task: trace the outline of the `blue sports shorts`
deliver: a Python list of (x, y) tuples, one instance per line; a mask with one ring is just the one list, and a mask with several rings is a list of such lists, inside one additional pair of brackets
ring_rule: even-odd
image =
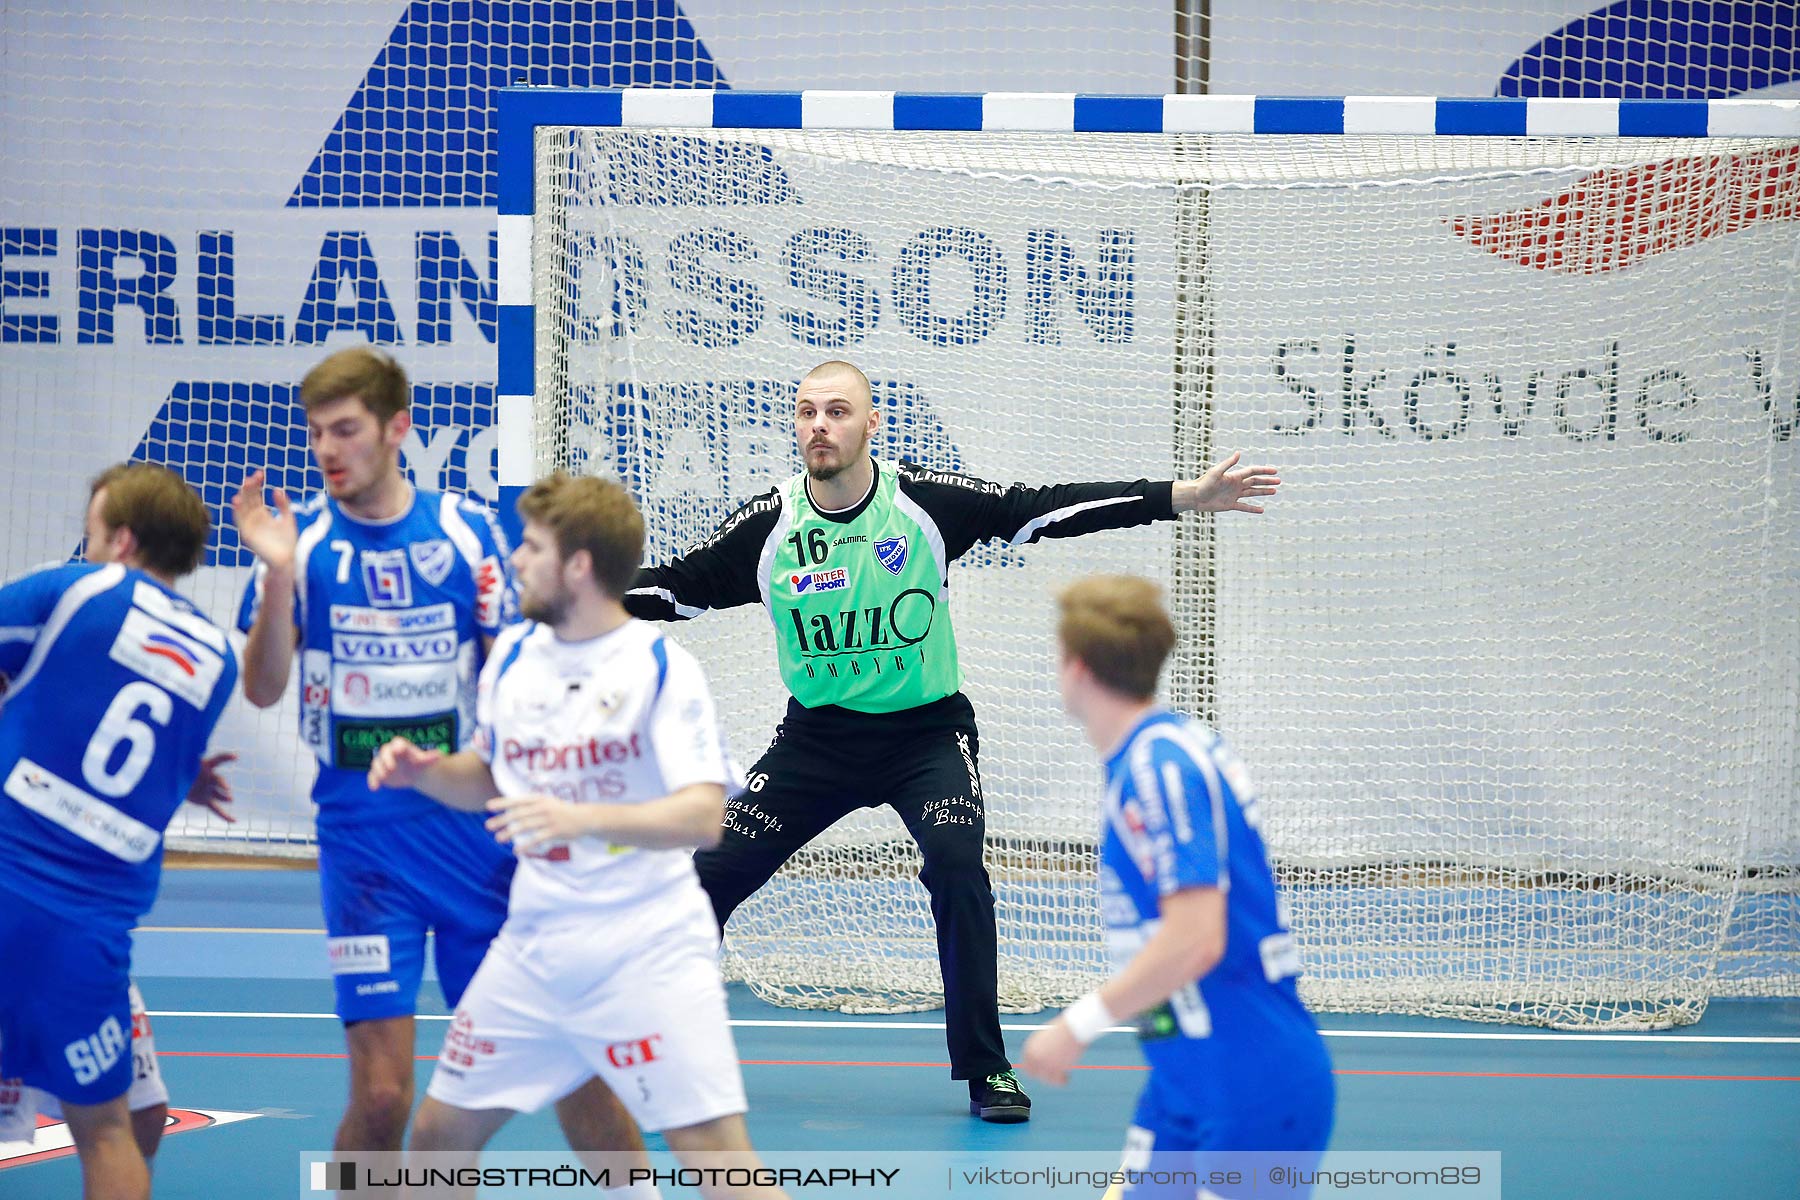
[(318, 829), (321, 894), (336, 994), (336, 1014), (346, 1023), (414, 1014), (423, 971), (426, 934), (431, 931), (439, 983), (448, 1007), (454, 1008), (505, 918), (515, 859), (509, 847), (500, 846), (483, 826), (485, 815), (442, 808), (407, 819), (342, 827), (322, 823)]
[(129, 994), (130, 924), (117, 919), (53, 912), (8, 889), (0, 888), (0, 987), (0, 1077), (15, 1077), (68, 1103), (91, 1106), (114, 1099), (129, 1090), (133, 1075)]

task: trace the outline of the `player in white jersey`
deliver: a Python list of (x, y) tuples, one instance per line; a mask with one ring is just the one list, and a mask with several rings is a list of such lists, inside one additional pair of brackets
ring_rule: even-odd
[(696, 660), (652, 627), (628, 617), (620, 601), (642, 558), (643, 521), (629, 497), (615, 482), (557, 474), (532, 487), (519, 502), (526, 529), (514, 557), (526, 622), (502, 631), (480, 679), (475, 749), (448, 756), (395, 738), (380, 751), (370, 771), (371, 786), (412, 787), (454, 808), (493, 811), (487, 826), (519, 853), (507, 919), (462, 999), (413, 1129), (413, 1150), (476, 1153), (515, 1111), (536, 1111), (598, 1075), (645, 1129), (660, 1132), (684, 1164), (717, 1163), (720, 1152), (744, 1172), (712, 1177), (707, 1196), (778, 1197), (757, 1169), (743, 1119), (746, 1103), (715, 956), (718, 928), (692, 864), (691, 850), (719, 841), (730, 771), (705, 681)]
[[(295, 507), (278, 487), (266, 505), (262, 471), (252, 473), (232, 502), (238, 537), (259, 558), (240, 613), (246, 698), (267, 708), (298, 684), (302, 739), (320, 760), (314, 787), (321, 892), (335, 988), (349, 1055), (350, 1098), (334, 1139), (336, 1150), (399, 1151), (414, 1099), (415, 1008), (429, 945), (445, 1000), (454, 1008), (504, 917), (513, 857), (489, 838), (477, 816), (445, 810), (424, 797), (401, 791), (370, 792), (365, 775), (376, 749), (396, 735), (455, 751), (469, 741), (478, 668), (494, 637), (513, 614), (502, 539), (489, 513), (464, 498), (415, 490), (400, 467), (400, 449), (411, 425), (411, 386), (398, 363), (382, 351), (355, 345), (328, 356), (304, 376), (300, 389), (311, 453), (325, 490)], [(641, 1150), (636, 1128), (614, 1098), (598, 1087), (559, 1104), (557, 1116), (577, 1150)]]

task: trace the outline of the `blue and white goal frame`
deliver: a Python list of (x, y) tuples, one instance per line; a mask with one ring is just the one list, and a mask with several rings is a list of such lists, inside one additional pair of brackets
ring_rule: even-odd
[(503, 518), (516, 533), (516, 501), (534, 477), (535, 314), (532, 291), (532, 233), (535, 208), (534, 136), (539, 126), (947, 131), (1544, 137), (1800, 137), (1800, 99), (1655, 100), (1572, 98), (1320, 97), (1213, 95), (1130, 96), (1063, 93), (934, 94), (873, 91), (753, 91), (508, 88), (496, 93), (498, 176), (498, 472)]

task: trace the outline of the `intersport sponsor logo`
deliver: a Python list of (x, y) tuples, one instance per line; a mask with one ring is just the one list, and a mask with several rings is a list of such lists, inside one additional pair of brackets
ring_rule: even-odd
[(386, 610), (362, 606), (332, 605), (330, 609), (330, 623), (333, 632), (384, 634), (421, 634), (455, 630), (455, 616), (451, 604), (444, 603), (403, 611)]
[(834, 591), (849, 587), (848, 571), (844, 567), (793, 574), (790, 581), (795, 593)]

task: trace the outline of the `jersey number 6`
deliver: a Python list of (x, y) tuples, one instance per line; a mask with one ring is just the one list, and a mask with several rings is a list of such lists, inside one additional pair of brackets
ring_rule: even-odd
[[(82, 762), (82, 770), (87, 781), (97, 792), (115, 798), (124, 796), (134, 788), (149, 767), (155, 751), (155, 730), (134, 715), (139, 708), (148, 708), (147, 717), (158, 725), (166, 727), (172, 714), (172, 700), (166, 692), (150, 683), (140, 681), (131, 683), (122, 688), (108, 707), (86, 749)], [(120, 742), (129, 743), (129, 749), (117, 769), (108, 769)]]

